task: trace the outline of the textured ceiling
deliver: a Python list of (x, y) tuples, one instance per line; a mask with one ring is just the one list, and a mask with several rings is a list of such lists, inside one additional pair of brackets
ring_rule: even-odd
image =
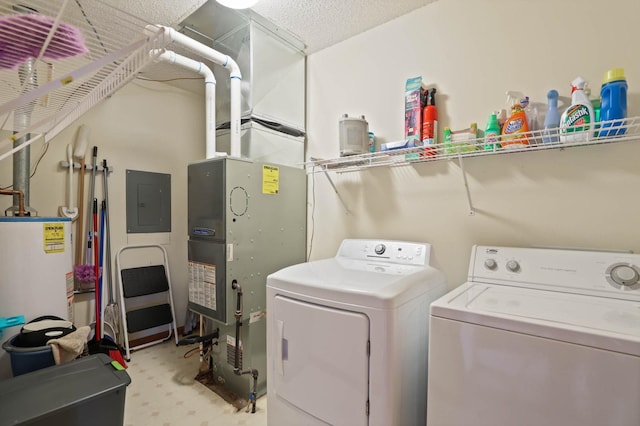
[[(428, 4), (435, 0), (261, 0), (253, 7), (253, 11), (294, 35), (305, 43), (307, 53), (313, 53), (396, 18)], [(175, 25), (179, 23), (201, 6), (207, 0), (103, 0), (106, 2), (150, 22), (168, 25)]]
[(435, 0), (261, 0), (252, 8), (255, 12), (271, 21), (278, 26), (292, 33), (302, 40), (307, 46), (306, 53), (312, 53), (337, 43), (431, 3)]

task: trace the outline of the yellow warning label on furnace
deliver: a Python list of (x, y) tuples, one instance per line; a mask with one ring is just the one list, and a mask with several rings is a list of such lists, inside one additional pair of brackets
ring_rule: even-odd
[(43, 233), (44, 251), (47, 253), (55, 253), (64, 252), (65, 246), (64, 223), (43, 223)]
[(267, 165), (263, 165), (263, 194), (278, 194), (279, 190), (279, 167)]

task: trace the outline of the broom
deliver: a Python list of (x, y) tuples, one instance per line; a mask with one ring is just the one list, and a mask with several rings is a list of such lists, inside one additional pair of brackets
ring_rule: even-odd
[[(102, 277), (100, 274), (100, 266), (102, 263), (101, 259), (103, 255), (102, 245), (98, 245), (101, 240), (98, 233), (97, 224), (97, 200), (95, 197), (93, 202), (94, 256), (94, 265), (96, 277), (95, 284), (95, 314), (96, 316), (94, 337), (88, 344), (88, 348), (89, 354), (95, 354), (100, 353), (107, 354), (112, 360), (116, 361), (125, 368), (127, 367), (123, 354), (123, 350), (106, 334), (103, 339), (102, 314)], [(102, 207), (102, 219), (101, 228), (104, 229), (105, 202), (103, 200)], [(102, 241), (104, 244), (104, 237)]]
[[(85, 162), (88, 134), (85, 126), (81, 125), (78, 130), (74, 152), (74, 158), (80, 161), (80, 170), (78, 188), (78, 213), (76, 250), (74, 272), (74, 277), (77, 283), (90, 282), (94, 280), (92, 267), (88, 269), (91, 271), (89, 277), (84, 266), (85, 259), (84, 242), (84, 231), (83, 227), (84, 215), (84, 186)], [(82, 289), (78, 283), (75, 289)]]
[(105, 264), (108, 271), (107, 279), (108, 303), (105, 307), (104, 314), (104, 320), (112, 324), (115, 335), (117, 336), (113, 336), (117, 342), (121, 340), (119, 338), (120, 326), (120, 316), (118, 306), (114, 300), (112, 280), (111, 257), (110, 230), (108, 191), (108, 186), (107, 179), (109, 171), (108, 170), (107, 160), (103, 159), (103, 185), (104, 199), (103, 203), (105, 215), (105, 229), (103, 234), (103, 241), (106, 246), (106, 257)]
[[(92, 226), (95, 225), (95, 220), (91, 214), (87, 214), (87, 239), (86, 264), (79, 264), (74, 267), (76, 279), (82, 282), (89, 283), (94, 283), (97, 276), (93, 265), (92, 258), (93, 235)], [(89, 190), (89, 206), (91, 207), (94, 199), (95, 185), (95, 178), (97, 163), (97, 146), (93, 146), (91, 178)]]

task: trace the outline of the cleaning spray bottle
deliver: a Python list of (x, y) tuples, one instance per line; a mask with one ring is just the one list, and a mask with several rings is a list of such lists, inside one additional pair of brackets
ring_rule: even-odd
[(438, 126), (438, 113), (435, 101), (436, 88), (431, 88), (427, 90), (426, 106), (423, 110), (422, 129), (422, 142), (424, 149), (424, 156), (429, 157), (436, 157), (436, 150), (434, 146), (437, 142)]
[(511, 106), (511, 114), (502, 127), (502, 140), (501, 144), (502, 148), (511, 149), (522, 148), (529, 145), (528, 136), (528, 132), (529, 130), (527, 117), (524, 109), (528, 103), (528, 96)]
[(572, 81), (572, 105), (564, 111), (560, 120), (560, 142), (577, 142), (586, 140), (594, 136), (594, 132), (595, 116), (593, 106), (584, 90), (587, 82), (582, 77), (578, 77)]
[(544, 122), (544, 129), (542, 137), (544, 143), (555, 143), (559, 142), (559, 132), (560, 116), (558, 108), (558, 101), (559, 93), (555, 89), (547, 91), (548, 107)]

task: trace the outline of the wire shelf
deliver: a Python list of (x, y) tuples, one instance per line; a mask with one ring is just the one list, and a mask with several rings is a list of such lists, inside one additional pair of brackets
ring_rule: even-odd
[(636, 140), (640, 140), (640, 117), (632, 117), (627, 119), (606, 121), (596, 123), (595, 130), (587, 131), (580, 127), (570, 128), (561, 132), (558, 128), (551, 132), (540, 130), (528, 132), (516, 140), (499, 136), (494, 144), (489, 144), (485, 138), (478, 138), (460, 143), (441, 143), (422, 147), (406, 148), (328, 159), (311, 158), (305, 165), (308, 173), (312, 173), (332, 171), (341, 172), (352, 172), (375, 167), (389, 167), (404, 166), (418, 163), (521, 152), (525, 152), (602, 144)]
[(161, 32), (154, 35), (145, 34), (144, 29), (148, 22), (98, 0), (24, 0), (17, 7), (14, 1), (0, 0), (0, 127), (6, 140), (0, 139), (0, 161), (24, 146), (8, 150), (14, 141), (28, 134), (31, 141), (43, 137), (47, 142), (95, 105), (136, 76), (139, 71), (155, 58), (148, 53), (161, 47)]

